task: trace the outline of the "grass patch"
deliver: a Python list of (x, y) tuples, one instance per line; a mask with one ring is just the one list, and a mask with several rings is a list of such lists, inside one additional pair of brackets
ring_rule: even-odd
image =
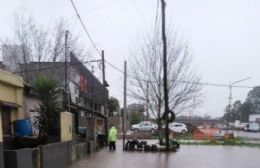
[(230, 146), (239, 146), (243, 147), (241, 146), (250, 147), (260, 147), (260, 144), (256, 143), (247, 143), (242, 140), (238, 138), (234, 138), (236, 139), (220, 140), (187, 140), (189, 141), (182, 140), (177, 140), (177, 142), (183, 145), (213, 145)]

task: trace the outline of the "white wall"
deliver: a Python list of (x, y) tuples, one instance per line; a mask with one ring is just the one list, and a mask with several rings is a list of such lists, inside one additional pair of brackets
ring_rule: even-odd
[(260, 114), (252, 114), (254, 115), (250, 115), (249, 118), (249, 122), (253, 122), (260, 121)]

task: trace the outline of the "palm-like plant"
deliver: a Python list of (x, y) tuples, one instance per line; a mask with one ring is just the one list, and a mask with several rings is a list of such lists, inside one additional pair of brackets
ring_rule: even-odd
[(40, 107), (39, 106), (37, 110), (40, 114), (37, 118), (37, 125), (39, 129), (39, 135), (57, 135), (58, 133), (59, 113), (61, 111), (61, 107), (59, 102), (58, 101), (59, 92), (58, 87), (58, 82), (45, 76), (40, 76), (35, 80), (34, 84), (34, 88), (38, 95), (41, 102)]

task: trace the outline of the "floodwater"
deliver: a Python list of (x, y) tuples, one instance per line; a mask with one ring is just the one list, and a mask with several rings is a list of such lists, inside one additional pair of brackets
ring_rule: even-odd
[(107, 149), (102, 150), (85, 159), (74, 164), (71, 168), (260, 168), (260, 148), (244, 147), (211, 146), (181, 145), (180, 150), (174, 153), (154, 153), (132, 152), (126, 152), (122, 151), (122, 142), (118, 142), (116, 152), (111, 152)]

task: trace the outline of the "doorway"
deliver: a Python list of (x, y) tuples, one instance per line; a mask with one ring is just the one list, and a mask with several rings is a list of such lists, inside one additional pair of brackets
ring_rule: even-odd
[(8, 107), (3, 107), (1, 108), (2, 118), (2, 122), (3, 136), (4, 148), (6, 148), (8, 146), (12, 139), (12, 133), (11, 116), (11, 109)]

